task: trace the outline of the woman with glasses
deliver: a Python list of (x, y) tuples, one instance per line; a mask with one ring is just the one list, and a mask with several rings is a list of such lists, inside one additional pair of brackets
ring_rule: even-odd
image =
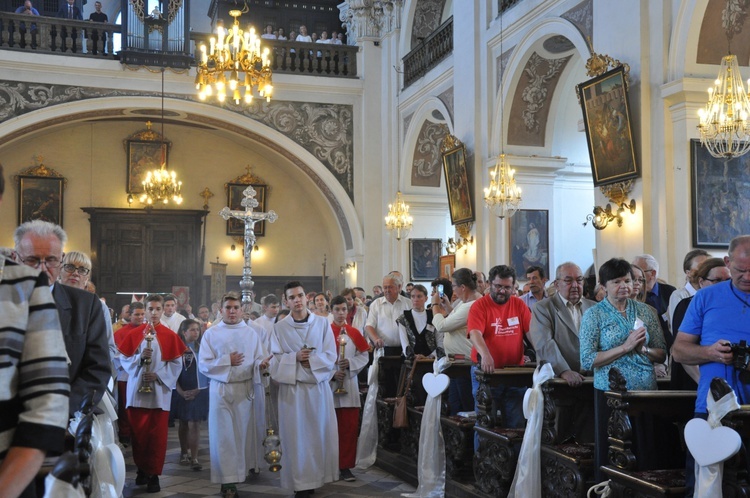
[(89, 279), (92, 266), (92, 262), (87, 254), (76, 251), (67, 252), (62, 261), (62, 266), (59, 277), (59, 281), (66, 285), (80, 289), (85, 290)]
[(645, 285), (646, 281), (645, 275), (643, 271), (639, 266), (631, 265), (633, 284), (633, 288), (631, 298), (637, 301), (645, 303), (646, 295)]
[[(722, 258), (710, 258), (701, 263), (695, 273), (699, 286), (698, 290), (730, 279), (730, 272)], [(673, 362), (672, 369), (672, 375), (670, 385), (670, 389), (691, 390), (697, 390), (697, 383), (699, 379), (699, 368), (695, 365), (682, 365), (681, 363)], [(691, 296), (680, 301), (677, 305), (674, 312), (672, 325), (676, 335), (684, 318), (686, 312), (694, 296)]]
[(632, 271), (630, 263), (622, 259), (612, 258), (599, 268), (599, 281), (607, 290), (606, 298), (586, 312), (582, 318), (580, 330), (580, 357), (582, 370), (593, 370), (595, 394), (595, 424), (597, 444), (594, 469), (599, 469), (607, 460), (607, 423), (611, 410), (607, 405), (604, 394), (609, 388), (609, 370), (616, 366), (626, 380), (628, 390), (656, 390), (657, 386), (653, 364), (664, 362), (666, 355), (666, 346), (660, 324), (648, 305), (631, 299), (632, 289)]

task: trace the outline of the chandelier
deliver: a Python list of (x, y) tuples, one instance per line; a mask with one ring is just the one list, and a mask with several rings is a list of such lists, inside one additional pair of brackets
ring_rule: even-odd
[(484, 189), (484, 199), (487, 206), (495, 215), (502, 219), (506, 217), (512, 217), (519, 208), (522, 200), (521, 194), (521, 190), (516, 184), (514, 177), (515, 172), (507, 162), (505, 154), (500, 154), (495, 167), (490, 173), (490, 186)]
[(195, 83), (201, 102), (214, 95), (221, 103), (225, 102), (228, 94), (238, 105), (242, 99), (247, 105), (253, 101), (253, 90), (270, 102), (272, 90), (272, 75), (269, 58), (269, 50), (267, 46), (261, 53), (260, 36), (256, 35), (255, 29), (248, 26), (248, 31), (243, 31), (240, 27), (238, 18), (243, 14), (240, 10), (232, 10), (228, 13), (235, 19), (231, 29), (226, 30), (221, 20), (217, 22), (216, 32), (217, 36), (210, 38), (210, 45), (201, 44)]
[[(141, 182), (143, 186), (143, 194), (139, 197), (140, 202), (150, 206), (158, 202), (168, 204), (170, 200), (179, 205), (182, 201), (181, 190), (182, 182), (177, 180), (175, 171), (167, 171), (166, 156), (166, 147), (162, 146), (162, 158), (160, 168), (148, 171), (145, 180)], [(161, 139), (164, 140), (164, 68), (162, 68), (161, 111)]]
[[(747, 120), (750, 115), (750, 102), (743, 86), (736, 55), (730, 54), (722, 58), (721, 69), (713, 87), (708, 89), (709, 99), (705, 107), (698, 111), (700, 136), (701, 144), (706, 147), (711, 155), (716, 158), (728, 159), (741, 156), (750, 151), (750, 127)], [(750, 79), (748, 85), (750, 91)]]
[(389, 212), (385, 217), (385, 224), (387, 229), (396, 235), (396, 239), (400, 241), (402, 237), (408, 236), (413, 224), (413, 219), (409, 212), (410, 206), (403, 201), (401, 192), (398, 190), (395, 202), (388, 205)]

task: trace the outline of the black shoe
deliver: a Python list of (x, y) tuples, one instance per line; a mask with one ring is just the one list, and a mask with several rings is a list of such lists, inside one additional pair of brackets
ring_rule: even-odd
[(340, 472), (340, 479), (347, 482), (352, 482), (356, 481), (356, 478), (352, 473), (350, 469), (341, 469)]
[(147, 491), (149, 493), (153, 493), (160, 492), (161, 490), (159, 480), (159, 476), (157, 475), (153, 475), (148, 478)]
[(146, 485), (148, 482), (148, 477), (145, 472), (139, 469), (137, 472), (136, 476), (135, 483), (137, 486)]

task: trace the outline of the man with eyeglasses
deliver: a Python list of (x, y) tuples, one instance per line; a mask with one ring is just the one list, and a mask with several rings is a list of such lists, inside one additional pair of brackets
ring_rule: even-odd
[(110, 357), (106, 325), (101, 303), (96, 295), (83, 290), (64, 285), (58, 282), (63, 258), (63, 248), (67, 240), (67, 235), (63, 229), (57, 225), (42, 220), (35, 220), (21, 224), (14, 232), (15, 251), (19, 262), (34, 268), (43, 268), (51, 284), (52, 295), (57, 308), (67, 352), (70, 361), (69, 370), (71, 389), (69, 403), (69, 412), (71, 416), (79, 409), (84, 395), (93, 391), (97, 392), (93, 402), (99, 402), (112, 375), (110, 367)]
[[(586, 311), (597, 303), (583, 297), (584, 278), (581, 268), (572, 262), (564, 262), (557, 267), (554, 284), (556, 291), (552, 296), (537, 303), (533, 306), (530, 328), (530, 337), (537, 354), (537, 360), (549, 362), (557, 376), (563, 378), (570, 386), (579, 387), (584, 379), (580, 363), (580, 354), (579, 331), (582, 317)], [(574, 436), (577, 442), (593, 442), (593, 422), (594, 408), (593, 403), (582, 392), (580, 398), (572, 396), (567, 400), (558, 400), (558, 434), (562, 441)]]
[(659, 263), (651, 254), (643, 254), (635, 257), (632, 264), (637, 266), (643, 271), (646, 281), (646, 303), (653, 307), (656, 311), (667, 345), (667, 349), (670, 349), (674, 339), (669, 327), (669, 320), (668, 309), (671, 296), (675, 291), (675, 287), (657, 280), (659, 269)]
[[(514, 268), (504, 265), (499, 265), (492, 268), (489, 273), (490, 293), (476, 300), (469, 312), (467, 325), (468, 335), (472, 343), (472, 361), (479, 366), (472, 367), (472, 392), (476, 403), (476, 398), (479, 384), (474, 373), (479, 367), (483, 372), (490, 373), (499, 367), (523, 365), (525, 359), (523, 338), (529, 331), (531, 312), (524, 302), (515, 295), (516, 274)], [(522, 402), (526, 388), (501, 386), (492, 387), (493, 407), (498, 406), (502, 411), (505, 427), (520, 428), (526, 423), (522, 411)], [(478, 438), (475, 437), (475, 451), (478, 447)]]
[[(712, 379), (718, 377), (725, 379), (735, 393), (740, 404), (750, 404), (750, 383), (747, 358), (737, 346), (742, 341), (750, 341), (750, 234), (734, 237), (730, 243), (728, 253), (723, 259), (729, 269), (730, 279), (701, 289), (693, 298), (677, 333), (672, 350), (675, 361), (687, 365), (699, 365), (700, 373), (695, 409), (695, 417), (707, 418), (707, 397)], [(692, 476), (692, 464), (688, 460), (687, 476)]]

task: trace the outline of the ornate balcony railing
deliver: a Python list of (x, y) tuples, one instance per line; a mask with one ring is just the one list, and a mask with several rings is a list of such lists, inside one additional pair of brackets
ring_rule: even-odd
[[(298, 42), (263, 39), (262, 46), (270, 48), (271, 68), (274, 73), (298, 74), (345, 78), (357, 78), (357, 58), (358, 46)], [(195, 53), (199, 52), (198, 48), (202, 42), (208, 45), (210, 35), (205, 33), (191, 33), (191, 39), (195, 44)]]
[(99, 23), (42, 16), (31, 16), (19, 14), (0, 12), (0, 48), (5, 49), (25, 50), (30, 52), (47, 53), (80, 54), (88, 56), (103, 58), (112, 58), (112, 35), (121, 31), (121, 26), (107, 23)]
[(433, 32), (410, 51), (403, 59), (404, 75), (404, 88), (406, 88), (425, 74), (453, 51), (453, 17), (450, 17)]

